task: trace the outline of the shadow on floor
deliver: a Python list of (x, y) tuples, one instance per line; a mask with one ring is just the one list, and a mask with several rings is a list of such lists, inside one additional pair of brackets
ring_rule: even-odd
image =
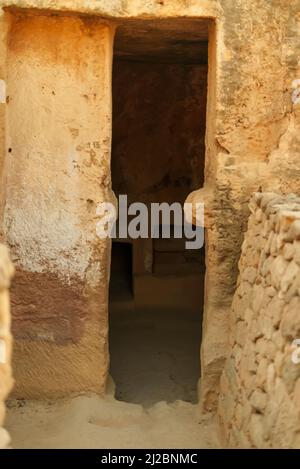
[(139, 404), (148, 407), (160, 401), (172, 402), (177, 400), (181, 400), (192, 403), (197, 403), (197, 384), (200, 374), (201, 313), (195, 311), (137, 310), (131, 309), (119, 311), (111, 305), (110, 316), (110, 347), (111, 365), (110, 372), (116, 385), (116, 396), (118, 400)]

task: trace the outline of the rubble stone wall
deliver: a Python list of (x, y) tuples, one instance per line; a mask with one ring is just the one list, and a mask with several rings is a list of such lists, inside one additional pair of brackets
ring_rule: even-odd
[(2, 426), (4, 424), (5, 410), (5, 406), (4, 402), (12, 387), (13, 382), (11, 368), (11, 360), (12, 338), (10, 332), (9, 294), (8, 289), (10, 285), (10, 280), (13, 273), (13, 267), (10, 261), (7, 248), (0, 244), (0, 450), (8, 447), (10, 440), (9, 436)]
[(230, 319), (230, 352), (221, 378), (219, 404), (219, 415), (222, 427), (222, 433), (227, 445), (231, 447), (284, 448), (300, 448), (300, 355), (298, 345), (294, 341), (300, 338), (300, 198), (295, 195), (279, 196), (273, 193), (256, 193), (250, 203), (251, 213), (239, 263), (239, 277), (237, 289), (233, 301)]

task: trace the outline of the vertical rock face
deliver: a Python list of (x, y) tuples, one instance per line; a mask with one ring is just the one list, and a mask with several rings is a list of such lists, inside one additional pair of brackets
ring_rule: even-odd
[(13, 267), (10, 261), (8, 251), (6, 247), (0, 244), (0, 449), (6, 448), (9, 444), (10, 441), (9, 436), (2, 426), (4, 422), (5, 412), (5, 407), (4, 402), (12, 387), (13, 382), (11, 368), (12, 337), (10, 331), (10, 324), (9, 295), (8, 290), (10, 285), (10, 281), (14, 271)]
[(230, 318), (230, 349), (221, 379), (219, 403), (219, 414), (225, 440), (229, 446), (266, 448), (272, 447), (287, 448), (300, 448), (300, 402), (299, 398), (300, 382), (300, 321), (299, 317), (300, 305), (300, 198), (294, 195), (284, 197), (271, 193), (256, 193), (250, 203), (251, 213), (239, 263), (240, 272), (237, 289), (233, 301)]
[(8, 41), (7, 59), (8, 79), (7, 92), (9, 96), (7, 135), (9, 150), (5, 164), (6, 174), (6, 201), (4, 213), (4, 236), (11, 249), (16, 268), (16, 276), (11, 293), (12, 301), (13, 329), (16, 345), (13, 359), (16, 381), (15, 394), (30, 397), (38, 397), (43, 393), (55, 396), (87, 389), (103, 392), (108, 364), (107, 335), (107, 298), (109, 267), (109, 243), (98, 239), (96, 232), (96, 208), (101, 200), (111, 200), (109, 165), (109, 148), (111, 100), (110, 93), (112, 29), (95, 20), (87, 19), (33, 16), (12, 18)]
[(183, 203), (188, 193), (203, 185), (205, 147), (204, 143), (205, 135), (206, 98), (207, 86), (207, 66), (199, 64), (147, 62), (143, 57), (137, 62), (116, 59), (114, 63), (113, 84), (114, 107), (113, 120), (112, 171), (113, 187), (116, 194), (128, 194), (130, 200), (142, 202), (178, 202)]

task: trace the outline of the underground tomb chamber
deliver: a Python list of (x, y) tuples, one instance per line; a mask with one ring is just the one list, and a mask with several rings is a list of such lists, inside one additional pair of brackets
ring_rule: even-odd
[[(182, 206), (188, 194), (204, 185), (207, 78), (207, 27), (188, 30), (186, 24), (173, 26), (171, 22), (145, 22), (143, 26), (119, 27), (115, 39), (113, 72), (112, 186), (116, 196), (127, 195), (128, 203), (143, 202), (151, 212), (151, 204), (179, 202)], [(178, 399), (195, 403), (197, 399), (197, 384), (200, 374), (200, 353), (205, 271), (205, 248), (189, 250), (185, 245), (185, 239), (175, 238), (176, 224), (171, 216), (170, 238), (113, 239), (112, 246), (109, 317), (110, 335), (110, 372), (116, 385), (116, 397), (121, 400), (149, 405), (162, 400), (172, 402)]]

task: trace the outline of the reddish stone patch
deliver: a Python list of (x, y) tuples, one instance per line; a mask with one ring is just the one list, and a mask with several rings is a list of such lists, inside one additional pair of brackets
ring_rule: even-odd
[(17, 270), (12, 286), (11, 291), (12, 327), (13, 334), (16, 339), (49, 342), (63, 345), (69, 342), (74, 343), (78, 342), (83, 333), (84, 324), (87, 314), (87, 301), (84, 295), (84, 286), (82, 281), (76, 280), (72, 280), (70, 284), (63, 282), (53, 274), (45, 273), (33, 273), (20, 270)]

